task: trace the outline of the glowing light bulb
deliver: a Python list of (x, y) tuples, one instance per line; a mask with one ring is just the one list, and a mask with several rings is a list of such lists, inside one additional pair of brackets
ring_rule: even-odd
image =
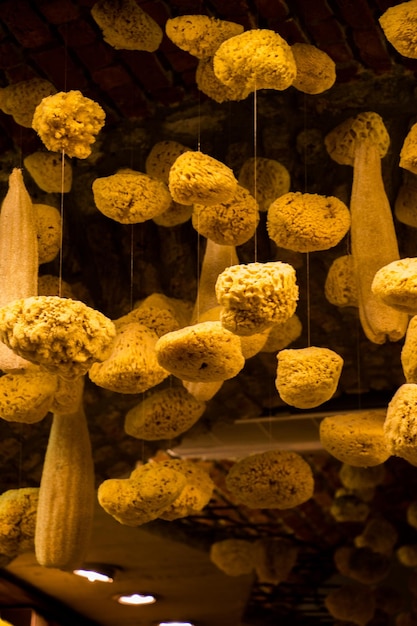
[(85, 578), (91, 582), (113, 582), (113, 578), (109, 575), (97, 571), (84, 569), (77, 569), (72, 572), (77, 575)]
[(117, 601), (122, 604), (129, 605), (143, 605), (155, 603), (156, 599), (153, 595), (145, 594), (134, 593), (127, 595), (120, 595), (116, 597)]

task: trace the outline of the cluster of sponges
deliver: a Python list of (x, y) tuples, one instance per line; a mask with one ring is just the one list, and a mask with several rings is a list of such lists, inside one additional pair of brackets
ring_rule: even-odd
[(55, 152), (64, 152), (67, 156), (85, 159), (91, 154), (91, 144), (95, 142), (95, 137), (104, 125), (105, 115), (104, 111), (98, 103), (84, 96), (78, 89), (66, 92), (59, 92), (53, 95), (43, 98), (35, 110), (32, 122), (32, 126), (48, 150)]
[(138, 526), (158, 518), (169, 521), (188, 516), (198, 514), (208, 503), (213, 493), (214, 485), (208, 473), (197, 464), (190, 461), (175, 459), (170, 459), (165, 461), (148, 463), (139, 467), (132, 472), (129, 478), (123, 479), (108, 479), (99, 486), (98, 493), (98, 500), (103, 509), (121, 523), (132, 526)]
[(39, 488), (22, 488), (7, 490), (0, 495), (0, 563), (3, 568), (10, 562), (20, 553), (28, 551), (33, 551), (36, 520), (39, 492)]
[(222, 571), (229, 576), (247, 575), (254, 572), (259, 582), (277, 585), (287, 580), (296, 563), (298, 555), (298, 547), (289, 539), (282, 537), (275, 537), (271, 538), (262, 538), (252, 542), (245, 539), (225, 539), (212, 544), (210, 550), (210, 560)]
[(251, 455), (236, 462), (231, 468), (226, 478), (226, 486), (236, 502), (252, 508), (273, 508), (286, 509), (296, 507), (312, 497), (314, 489), (314, 478), (311, 468), (301, 455), (288, 451), (273, 450)]

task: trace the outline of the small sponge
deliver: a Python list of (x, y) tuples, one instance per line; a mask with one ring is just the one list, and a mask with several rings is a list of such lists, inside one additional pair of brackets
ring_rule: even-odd
[(60, 212), (53, 206), (42, 204), (33, 204), (35, 214), (38, 242), (38, 264), (50, 263), (58, 254), (61, 246), (62, 228), (62, 222)]
[(379, 19), (381, 27), (386, 37), (393, 47), (402, 55), (409, 58), (417, 58), (417, 44), (415, 35), (417, 24), (417, 4), (416, 0), (411, 0), (388, 8)]
[(297, 73), (292, 85), (299, 91), (309, 94), (317, 94), (322, 93), (332, 87), (336, 80), (335, 64), (329, 55), (315, 46), (304, 43), (296, 43), (291, 46), (297, 69)]
[(356, 276), (354, 266), (353, 256), (349, 254), (338, 257), (333, 261), (328, 271), (325, 282), (324, 290), (327, 301), (336, 306), (341, 307), (358, 307), (358, 290)]
[(239, 101), (247, 98), (251, 91), (250, 89), (241, 84), (226, 85), (222, 81), (218, 79), (214, 71), (213, 62), (213, 58), (204, 58), (199, 61), (196, 71), (196, 83), (198, 88), (205, 94), (215, 101), (219, 103), (230, 101)]
[(276, 387), (282, 400), (292, 406), (304, 409), (316, 407), (330, 399), (336, 391), (343, 365), (343, 359), (335, 352), (326, 348), (314, 347), (299, 349), (288, 349), (282, 350), (277, 354), (278, 361)]
[(385, 422), (384, 423), (384, 430), (388, 448), (393, 455), (398, 456), (406, 460), (413, 465), (417, 465), (417, 384), (411, 383), (407, 383), (400, 386), (389, 403)]
[(16, 123), (27, 128), (31, 128), (33, 116), (36, 108), (43, 98), (56, 93), (56, 89), (49, 81), (39, 78), (35, 78), (28, 80), (19, 82), (0, 89), (0, 109), (5, 113), (13, 116)]
[(238, 178), (239, 184), (248, 189), (258, 202), (260, 211), (267, 211), (272, 202), (281, 196), (288, 193), (290, 188), (290, 173), (284, 165), (273, 159), (262, 157), (251, 157), (244, 162), (239, 172)]
[(417, 315), (417, 258), (403, 258), (392, 262), (384, 266), (377, 271), (372, 282), (372, 290), (373, 294), (379, 297), (385, 304), (410, 315)]
[(417, 124), (414, 124), (410, 129), (404, 141), (400, 154), (400, 159), (399, 166), (417, 175)]
[(63, 163), (61, 157), (53, 153), (37, 151), (24, 158), (24, 165), (39, 188), (48, 193), (67, 193), (71, 190), (72, 182), (72, 166), (67, 158)]
[(242, 33), (244, 29), (242, 25), (232, 22), (218, 19), (204, 15), (182, 15), (167, 20), (165, 28), (167, 35), (172, 42), (181, 49), (200, 59), (212, 57), (220, 45), (229, 38)]
[(407, 383), (417, 383), (417, 316), (413, 316), (410, 320), (408, 325), (404, 342), (401, 353), (401, 363), (404, 375)]
[(20, 372), (6, 374), (0, 378), (0, 418), (9, 422), (27, 423), (29, 424), (38, 422), (43, 419), (51, 408), (54, 396), (57, 386), (57, 377), (36, 367), (32, 367)]
[(232, 538), (216, 542), (210, 546), (210, 561), (228, 576), (238, 576), (251, 574), (254, 568), (253, 551), (254, 546), (253, 542), (248, 541), (244, 539), (236, 539)]

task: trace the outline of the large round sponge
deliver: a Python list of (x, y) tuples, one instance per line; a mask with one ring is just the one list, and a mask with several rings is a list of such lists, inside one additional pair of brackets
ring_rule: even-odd
[(393, 455), (401, 457), (409, 462), (413, 465), (417, 465), (417, 384), (411, 383), (401, 385), (389, 403), (386, 418), (384, 424), (384, 430), (388, 448)]

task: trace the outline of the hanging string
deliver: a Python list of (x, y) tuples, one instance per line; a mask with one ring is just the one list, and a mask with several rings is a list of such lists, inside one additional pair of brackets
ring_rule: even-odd
[(133, 310), (133, 295), (134, 273), (134, 224), (131, 224), (130, 236), (130, 278), (129, 276), (130, 284), (130, 289), (129, 304), (130, 310)]
[[(257, 99), (256, 76), (255, 79), (255, 87), (253, 103), (253, 139), (254, 169), (254, 194), (255, 200), (257, 197), (257, 149), (258, 127), (258, 122)], [(254, 236), (254, 261), (257, 262), (258, 252), (258, 244), (257, 229), (255, 229)]]
[[(307, 346), (311, 347), (311, 305), (310, 282), (310, 254), (308, 251), (306, 254), (306, 295), (307, 317)], [(304, 140), (303, 155), (304, 183), (304, 193), (307, 193), (308, 183), (307, 160), (307, 142)], [(303, 127), (306, 136), (307, 124), (307, 116), (306, 97), (304, 93), (303, 104)]]
[(64, 230), (64, 191), (65, 183), (64, 185), (65, 169), (65, 151), (66, 150), (62, 149), (61, 158), (61, 179), (60, 202), (60, 210), (61, 226), (60, 237), (59, 260), (59, 267), (58, 290), (58, 294), (60, 298), (62, 295), (62, 290), (63, 268), (63, 252)]

